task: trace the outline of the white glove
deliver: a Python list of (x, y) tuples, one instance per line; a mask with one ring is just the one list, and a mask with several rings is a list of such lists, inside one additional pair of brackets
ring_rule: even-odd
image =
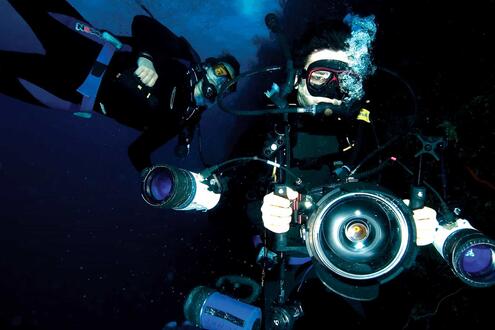
[(134, 74), (140, 78), (140, 79), (143, 83), (144, 84), (149, 87), (153, 87), (156, 82), (158, 78), (158, 74), (157, 74), (152, 61), (144, 57), (139, 57), (137, 61), (138, 68), (135, 70)]
[(275, 233), (284, 233), (289, 230), (292, 217), (291, 201), (297, 198), (299, 193), (287, 187), (287, 194), (289, 199), (276, 195), (272, 192), (264, 196), (262, 208), (261, 206), (262, 217), (265, 228)]
[[(436, 229), (438, 225), (437, 217), (437, 213), (434, 209), (427, 207), (420, 208), (422, 209), (413, 210), (413, 216), (415, 224), (416, 230), (416, 246), (422, 246), (430, 244), (434, 241)], [(405, 198), (404, 203), (409, 206), (409, 200)]]

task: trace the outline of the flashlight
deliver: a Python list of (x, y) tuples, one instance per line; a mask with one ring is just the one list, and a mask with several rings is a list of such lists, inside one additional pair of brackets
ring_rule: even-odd
[(156, 165), (143, 170), (142, 177), (141, 194), (146, 203), (154, 207), (169, 208), (176, 210), (197, 210), (206, 211), (211, 209), (217, 205), (220, 199), (221, 195), (212, 190), (205, 179), (199, 174), (182, 169), (167, 165)]
[(487, 287), (495, 284), (495, 241), (487, 237), (476, 229), (465, 219), (458, 219), (455, 223), (436, 227), (434, 246), (443, 258), (447, 261), (455, 275), (468, 285), (475, 287)]

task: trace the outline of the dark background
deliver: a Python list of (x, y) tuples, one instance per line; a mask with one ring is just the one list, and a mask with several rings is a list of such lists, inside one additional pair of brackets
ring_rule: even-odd
[[(211, 285), (218, 276), (250, 267), (252, 255), (238, 254), (245, 249), (237, 244), (235, 213), (221, 228), (202, 213), (184, 213), (150, 208), (140, 198), (139, 176), (127, 160), (127, 146), (139, 133), (101, 117), (85, 120), (63, 113), (26, 104), (0, 95), (0, 329), (84, 329), (91, 328), (160, 329), (166, 322), (181, 318), (184, 296), (197, 284)], [(420, 111), (418, 125), (426, 132), (444, 134), (440, 124), (449, 121), (456, 130), (449, 141), (448, 162), (451, 197), (461, 207), (472, 224), (491, 237), (495, 237), (493, 218), (494, 100), (494, 63), (489, 49), (494, 39), (494, 30), (491, 23), (494, 7), (493, 0), (458, 4), (435, 1), (353, 1), (356, 12), (375, 13), (379, 28), (375, 51), (375, 62), (397, 73), (414, 87)], [(490, 326), (493, 313), (490, 302), (495, 290), (469, 288), (456, 278), (432, 247), (423, 247), (414, 268), (383, 287), (379, 299), (364, 306), (365, 316), (336, 296), (325, 293), (320, 285), (308, 285), (305, 292), (306, 320), (300, 327), (329, 329), (368, 326), (395, 329), (431, 329)], [(291, 36), (297, 35), (308, 21), (326, 15), (334, 15), (344, 7), (339, 3), (328, 1), (217, 1), (213, 4), (190, 0), (165, 4), (143, 1), (162, 22), (187, 37), (203, 58), (225, 49), (240, 57), (243, 68), (277, 61), (277, 47), (262, 24), (264, 15), (278, 7), (285, 27)], [(201, 124), (203, 154), (211, 164), (227, 159), (246, 123), (215, 108), (206, 113)], [(70, 1), (92, 23), (125, 32), (133, 14), (142, 13), (134, 1)], [(28, 51), (37, 46), (26, 35), (29, 31), (9, 8), (6, 1), (1, 1), (1, 49)], [(202, 168), (199, 156), (199, 139), (197, 135), (190, 158), (182, 162), (173, 156), (174, 141), (160, 149), (153, 160), (197, 171)], [(261, 92), (247, 86), (240, 90), (245, 95)], [(436, 181), (432, 169), (429, 179)]]

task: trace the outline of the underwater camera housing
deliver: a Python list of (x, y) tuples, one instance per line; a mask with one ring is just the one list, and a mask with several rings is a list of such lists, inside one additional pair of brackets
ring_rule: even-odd
[[(327, 288), (346, 298), (365, 301), (374, 299), (378, 296), (379, 286), (392, 279), (411, 266), (416, 256), (415, 231), (412, 213), (402, 200), (387, 190), (377, 185), (365, 183), (352, 182), (343, 184), (330, 188), (326, 187), (313, 190), (303, 197), (304, 201), (296, 212), (301, 219), (290, 231), (299, 230), (302, 243), (312, 258), (317, 276)], [(288, 244), (285, 249), (289, 255), (291, 251), (301, 251), (301, 247)]]

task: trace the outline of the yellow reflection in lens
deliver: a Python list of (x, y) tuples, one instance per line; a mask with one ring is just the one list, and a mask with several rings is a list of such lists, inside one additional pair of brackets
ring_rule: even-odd
[(367, 237), (369, 233), (368, 228), (364, 223), (358, 222), (356, 222), (349, 225), (346, 231), (346, 236), (352, 241), (359, 241), (363, 240)]

